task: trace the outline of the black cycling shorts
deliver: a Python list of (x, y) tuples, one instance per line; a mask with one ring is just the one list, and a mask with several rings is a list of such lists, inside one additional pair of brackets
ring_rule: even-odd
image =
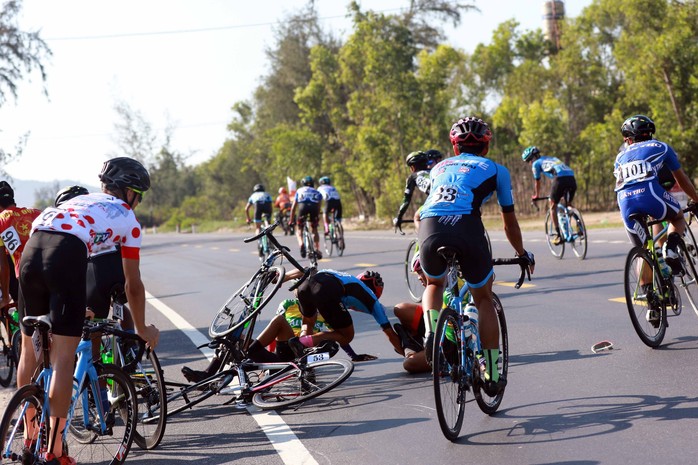
[(95, 318), (108, 318), (111, 303), (111, 298), (113, 293), (119, 294), (117, 301), (123, 304), (126, 303), (124, 292), (125, 278), (123, 270), (122, 259), (120, 249), (112, 252), (106, 253), (90, 258), (87, 266), (86, 285), (86, 301), (87, 305), (95, 314)]
[(565, 191), (569, 191), (569, 203), (572, 204), (577, 188), (576, 181), (574, 176), (563, 176), (561, 177), (555, 177), (552, 183), (551, 188), (550, 199), (556, 203), (558, 203), (565, 193)]
[(348, 310), (341, 302), (341, 297), (344, 296), (344, 286), (338, 279), (327, 273), (320, 273), (306, 279), (299, 287), (297, 291), (297, 295), (299, 302), (300, 311), (304, 316), (311, 317), (319, 313), (324, 319), (327, 325), (336, 329), (341, 329), (354, 325)]
[(272, 205), (271, 201), (266, 203), (255, 203), (254, 206), (255, 209), (254, 214), (254, 222), (262, 222), (262, 215), (266, 215), (269, 222), (272, 214)]
[(319, 204), (315, 203), (298, 203), (298, 212), (296, 222), (299, 227), (303, 226), (306, 216), (308, 216), (310, 220), (311, 226), (317, 227), (318, 223), (319, 208)]
[[(20, 263), (20, 297), (18, 302), (20, 321), (27, 315), (36, 316), (50, 314), (53, 333), (65, 336), (80, 337), (85, 317), (86, 305), (86, 288), (87, 246), (76, 236), (59, 232), (37, 231), (31, 235), (24, 249)], [(33, 332), (33, 328), (22, 327), (23, 333), (30, 336)]]
[(419, 250), (421, 267), (427, 275), (436, 278), (444, 277), (448, 262), (437, 253), (438, 247), (449, 246), (456, 249), (458, 258), (464, 278), (471, 287), (480, 287), (485, 284), (493, 272), (492, 259), (485, 234), (485, 230), (480, 217), (476, 215), (454, 215), (456, 216), (429, 217), (421, 220), (419, 230)]
[(326, 214), (332, 211), (336, 212), (335, 213), (335, 217), (338, 221), (342, 219), (342, 204), (340, 199), (330, 199), (324, 202), (323, 212)]

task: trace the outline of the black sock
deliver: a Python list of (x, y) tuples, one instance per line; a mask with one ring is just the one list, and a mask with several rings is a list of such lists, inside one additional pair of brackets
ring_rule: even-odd
[(279, 357), (275, 354), (269, 351), (259, 343), (259, 341), (255, 339), (250, 345), (248, 352), (248, 356), (254, 361), (259, 363), (278, 362), (280, 361)]

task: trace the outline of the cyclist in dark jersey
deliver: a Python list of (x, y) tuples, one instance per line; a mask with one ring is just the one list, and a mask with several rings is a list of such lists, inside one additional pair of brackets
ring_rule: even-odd
[(403, 216), (409, 207), (413, 194), (418, 190), (428, 196), (430, 188), (429, 170), (437, 163), (443, 159), (443, 154), (437, 150), (432, 149), (425, 152), (420, 151), (412, 152), (407, 156), (405, 161), (411, 172), (407, 179), (403, 199), (398, 211), (397, 217), (393, 219), (394, 226), (399, 227), (402, 221)]
[(505, 167), (485, 157), (488, 152), (492, 134), (487, 124), (479, 118), (467, 117), (461, 119), (451, 127), (450, 138), (456, 156), (443, 161), (431, 169), (431, 192), (421, 210), (420, 216), (421, 224), (419, 232), (421, 266), (427, 278), (427, 286), (423, 296), (427, 334), (425, 342), (427, 358), (432, 354), (434, 322), (442, 303), (447, 264), (443, 257), (437, 253), (438, 247), (449, 246), (456, 250), (459, 263), (469, 265), (461, 267), (463, 278), (467, 281), (479, 312), (481, 337), (488, 368), (485, 389), (489, 396), (497, 395), (507, 382), (499, 376), (496, 360), (499, 356), (499, 333), (497, 317), (493, 306), (492, 287), (494, 274), (491, 254), (488, 247), (480, 209), (482, 204), (496, 192), (497, 200), (501, 207), (505, 234), (517, 255), (528, 259), (529, 271), (533, 271), (534, 262), (533, 255), (524, 249), (520, 228), (514, 210), (510, 175)]
[(322, 255), (320, 251), (318, 230), (317, 230), (319, 219), (320, 204), (322, 200), (322, 194), (314, 188), (314, 179), (310, 176), (305, 176), (301, 182), (302, 186), (296, 191), (291, 208), (291, 222), (296, 221), (296, 235), (300, 250), (301, 257), (306, 258), (306, 252), (302, 237), (303, 231), (303, 226), (307, 217), (310, 222), (310, 228), (312, 233), (317, 259), (322, 259)]

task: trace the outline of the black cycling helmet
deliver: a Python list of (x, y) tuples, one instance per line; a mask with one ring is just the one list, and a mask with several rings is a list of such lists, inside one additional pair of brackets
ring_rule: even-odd
[(430, 149), (424, 153), (428, 156), (429, 160), (433, 160), (436, 164), (437, 163), (443, 159), (444, 157), (443, 153), (438, 150), (434, 149)]
[(655, 124), (649, 117), (642, 115), (634, 115), (624, 121), (621, 127), (621, 132), (624, 138), (628, 138), (634, 141), (639, 140), (650, 140), (656, 129)]
[(312, 177), (310, 176), (306, 176), (301, 180), (301, 184), (304, 186), (314, 187), (314, 181)]
[(331, 181), (330, 177), (326, 176), (322, 176), (324, 177), (319, 178), (319, 184), (322, 185), (331, 185)]
[(78, 185), (74, 185), (61, 189), (57, 194), (54, 202), (54, 206), (57, 207), (68, 200), (78, 196), (83, 195), (89, 194), (89, 191), (84, 187)]
[(11, 205), (15, 203), (14, 196), (14, 192), (12, 188), (9, 183), (3, 180), (4, 181), (0, 181), (0, 205), (4, 208)]
[(99, 176), (100, 181), (109, 189), (117, 188), (121, 189), (125, 189), (129, 188), (142, 193), (146, 191), (150, 188), (150, 177), (146, 168), (137, 160), (127, 157), (118, 157), (106, 161)]
[(406, 157), (405, 162), (408, 166), (412, 167), (413, 166), (418, 167), (426, 165), (429, 161), (429, 158), (427, 154), (421, 151), (412, 152)]
[(470, 116), (459, 119), (452, 127), (450, 131), (450, 140), (454, 148), (455, 154), (460, 154), (459, 146), (478, 146), (482, 145), (486, 147), (492, 137), (492, 133), (487, 124), (482, 119)]
[(253, 192), (264, 192), (265, 190), (264, 186), (261, 184), (255, 184), (253, 188)]
[(359, 279), (373, 291), (377, 298), (381, 297), (384, 287), (384, 283), (381, 276), (378, 272), (372, 271), (365, 271), (357, 276), (358, 280)]
[(529, 162), (533, 157), (541, 155), (540, 154), (540, 150), (535, 146), (530, 146), (526, 148), (522, 154), (522, 160), (525, 162)]

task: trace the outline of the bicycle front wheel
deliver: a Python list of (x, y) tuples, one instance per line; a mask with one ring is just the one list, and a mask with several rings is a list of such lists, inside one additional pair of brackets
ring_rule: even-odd
[(167, 411), (166, 391), (161, 367), (157, 356), (153, 350), (148, 350), (136, 368), (129, 375), (134, 385), (138, 403), (138, 415), (137, 428), (134, 434), (134, 440), (141, 449), (149, 450), (158, 446), (162, 439), (165, 431)]
[[(69, 453), (79, 464), (101, 464), (120, 465), (125, 461), (130, 450), (136, 428), (137, 406), (135, 390), (128, 376), (120, 369), (113, 365), (106, 364), (97, 367), (98, 379), (93, 382), (86, 380), (75, 402), (74, 412), (66, 437)], [(99, 416), (96, 401), (108, 408), (104, 417)], [(106, 425), (106, 429), (102, 430), (101, 423), (102, 419)], [(100, 391), (106, 388), (106, 396)]]
[[(0, 425), (1, 452), (2, 463), (39, 463), (41, 445), (37, 443), (39, 435), (43, 410), (44, 392), (37, 384), (28, 384), (19, 389), (10, 399), (5, 409)], [(33, 448), (25, 450), (25, 431), (27, 440), (34, 444)]]
[(8, 387), (13, 379), (14, 370), (16, 363), (14, 352), (11, 346), (12, 339), (12, 335), (7, 332), (6, 322), (4, 319), (0, 321), (0, 384), (4, 387)]
[(417, 274), (417, 273), (412, 272), (411, 267), (412, 260), (415, 254), (418, 253), (418, 243), (417, 239), (412, 239), (408, 245), (405, 261), (405, 274), (407, 286), (412, 300), (415, 302), (421, 302), (424, 288), (421, 283)]
[(696, 263), (696, 259), (692, 254), (688, 248), (688, 246), (685, 242), (680, 244), (679, 250), (683, 267), (683, 272), (678, 277), (679, 285), (684, 291), (691, 306), (696, 314), (698, 315), (698, 273)]
[(209, 329), (209, 337), (214, 338), (226, 336), (238, 330), (242, 331), (247, 323), (258, 314), (261, 310), (273, 297), (280, 287), (285, 275), (285, 269), (281, 267), (272, 267), (265, 271), (261, 271), (254, 275), (249, 281), (233, 294), (219, 310), (212, 322)]
[(299, 404), (316, 397), (333, 389), (345, 381), (353, 372), (354, 366), (351, 361), (343, 359), (332, 359), (326, 361), (300, 366), (291, 371), (277, 374), (263, 380), (263, 384), (272, 383), (271, 386), (255, 393), (252, 398), (253, 404), (262, 409), (279, 409)]
[(571, 245), (574, 253), (577, 258), (581, 260), (585, 259), (587, 251), (587, 233), (581, 213), (577, 209), (571, 208), (569, 210), (569, 223), (573, 239)]
[(456, 311), (450, 308), (441, 309), (436, 327), (434, 342), (433, 371), (434, 393), (437, 415), (442, 432), (447, 439), (453, 442), (457, 439), (463, 423), (467, 389), (464, 368), (461, 364), (463, 357), (463, 342), (460, 337), (461, 317)]
[(554, 241), (558, 234), (551, 216), (550, 210), (548, 210), (545, 220), (545, 228), (546, 240), (549, 248), (552, 254), (555, 258), (562, 259), (564, 253), (565, 243), (563, 239), (559, 237), (559, 243), (556, 245)]
[[(501, 376), (507, 379), (508, 371), (508, 334), (506, 321), (503, 307), (500, 300), (497, 295), (493, 293), (493, 303), (497, 315), (499, 326), (499, 357), (497, 361), (497, 368)], [(504, 391), (503, 391), (492, 397), (488, 396), (481, 385), (477, 383), (474, 390), (474, 395), (478, 405), (483, 412), (489, 415), (494, 414), (498, 409), (503, 399)]]
[(324, 249), (327, 256), (327, 257), (331, 257), (333, 252), (335, 233), (334, 231), (330, 231), (328, 235), (324, 235)]
[(625, 297), (631, 321), (636, 332), (644, 344), (655, 349), (660, 345), (665, 335), (667, 326), (666, 301), (663, 297), (665, 288), (662, 284), (660, 271), (655, 265), (648, 251), (640, 247), (634, 247), (629, 253), (626, 260), (624, 277)]

